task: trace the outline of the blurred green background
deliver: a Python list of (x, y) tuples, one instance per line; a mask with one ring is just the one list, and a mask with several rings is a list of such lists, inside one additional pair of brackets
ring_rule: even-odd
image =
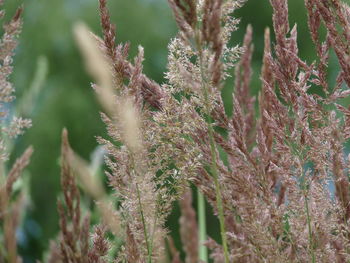
[[(95, 136), (105, 134), (104, 126), (99, 117), (100, 108), (90, 87), (91, 78), (86, 74), (80, 54), (73, 40), (72, 27), (75, 22), (84, 20), (96, 34), (100, 35), (98, 4), (98, 0), (8, 0), (5, 6), (9, 17), (13, 14), (16, 6), (24, 4), (24, 25), (15, 59), (15, 67), (12, 78), (17, 90), (18, 101), (33, 80), (37, 67), (37, 62), (40, 57), (46, 58), (48, 66), (48, 73), (32, 115), (33, 127), (21, 138), (17, 141), (14, 157), (19, 155), (28, 145), (33, 145), (35, 150), (27, 175), (29, 179), (31, 202), (22, 227), (18, 232), (20, 250), (26, 263), (41, 259), (51, 239), (55, 238), (58, 230), (58, 216), (56, 210), (56, 201), (60, 191), (59, 181), (60, 171), (59, 167), (60, 135), (64, 126), (68, 129), (72, 147), (87, 160), (97, 145)], [(158, 82), (163, 82), (167, 59), (167, 45), (170, 39), (175, 36), (177, 30), (166, 0), (111, 0), (109, 4), (113, 22), (117, 25), (117, 42), (131, 41), (131, 57), (135, 54), (138, 44), (145, 48), (144, 72)], [(233, 44), (241, 44), (247, 24), (252, 24), (254, 31), (254, 39), (255, 51), (253, 61), (254, 76), (252, 84), (252, 93), (257, 95), (260, 88), (259, 75), (263, 50), (263, 35), (265, 27), (272, 25), (271, 17), (272, 11), (268, 0), (248, 0), (247, 4), (236, 13), (236, 17), (241, 17), (240, 29), (232, 37)], [(298, 23), (300, 54), (302, 58), (310, 62), (315, 58), (314, 50), (307, 30), (306, 13), (303, 0), (293, 0), (289, 2), (291, 24)], [(177, 233), (177, 213), (170, 217), (169, 226), (178, 242)], [(224, 100), (229, 106), (231, 99), (232, 85), (228, 84), (223, 91)], [(211, 236), (217, 236), (217, 227), (212, 225), (215, 221), (209, 220), (208, 231)]]

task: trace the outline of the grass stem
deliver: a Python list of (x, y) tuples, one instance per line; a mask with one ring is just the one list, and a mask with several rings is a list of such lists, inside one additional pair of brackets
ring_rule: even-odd
[(205, 199), (203, 195), (200, 191), (201, 190), (197, 189), (198, 203), (198, 208), (199, 236), (199, 245), (198, 249), (199, 253), (199, 260), (206, 263), (208, 262), (208, 254), (207, 247), (203, 244), (206, 240), (207, 238), (206, 225), (206, 216)]
[(209, 93), (207, 84), (208, 82), (205, 75), (203, 63), (203, 55), (202, 46), (199, 39), (198, 35), (196, 38), (196, 42), (199, 60), (199, 63), (201, 75), (201, 86), (203, 94), (205, 107), (205, 114), (207, 115), (208, 119), (207, 123), (208, 133), (210, 143), (211, 161), (211, 173), (214, 180), (216, 201), (217, 206), (220, 225), (220, 230), (225, 261), (225, 263), (234, 263), (229, 261), (229, 257), (227, 241), (223, 206), (221, 189), (219, 181), (219, 174), (217, 166), (217, 162), (218, 158), (216, 150), (216, 145), (214, 137), (214, 130), (212, 125), (212, 121), (210, 109)]
[[(307, 197), (306, 193), (304, 193), (304, 200), (306, 215), (307, 216), (308, 232), (309, 242), (311, 258), (312, 258), (312, 263), (316, 263), (316, 259), (315, 256), (313, 240), (311, 224), (311, 219), (309, 211), (308, 201), (308, 197)], [(305, 191), (305, 189), (303, 190)]]
[(141, 200), (141, 196), (139, 188), (138, 183), (136, 183), (137, 192), (137, 196), (139, 205), (139, 209), (141, 217), (142, 224), (144, 229), (144, 235), (146, 243), (148, 255), (147, 263), (152, 263), (152, 255), (151, 248), (148, 236), (146, 223), (145, 220), (143, 212), (143, 209)]

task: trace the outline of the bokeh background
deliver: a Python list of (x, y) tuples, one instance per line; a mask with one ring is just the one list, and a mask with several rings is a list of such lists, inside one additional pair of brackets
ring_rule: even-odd
[[(14, 63), (14, 71), (12, 79), (17, 89), (18, 101), (34, 82), (41, 87), (32, 112), (33, 127), (17, 141), (12, 160), (17, 156), (29, 145), (33, 145), (35, 150), (28, 171), (25, 175), (31, 199), (21, 227), (18, 232), (20, 250), (26, 262), (34, 262), (42, 257), (49, 244), (49, 240), (56, 237), (58, 230), (58, 217), (56, 209), (56, 200), (60, 196), (59, 175), (60, 134), (64, 126), (68, 129), (72, 148), (86, 159), (90, 160), (90, 155), (97, 146), (95, 136), (105, 134), (104, 126), (99, 117), (100, 108), (90, 86), (91, 78), (85, 72), (83, 62), (72, 35), (72, 26), (78, 21), (84, 21), (96, 34), (100, 35), (98, 4), (98, 0), (7, 0), (5, 6), (8, 17), (14, 13), (15, 7), (24, 4), (24, 25)], [(111, 0), (109, 4), (112, 20), (117, 26), (117, 42), (129, 41), (131, 45), (131, 56), (135, 55), (139, 44), (145, 48), (144, 72), (149, 76), (159, 82), (163, 82), (167, 63), (167, 46), (171, 38), (176, 35), (176, 27), (166, 0)], [(257, 95), (260, 89), (259, 75), (263, 50), (263, 34), (266, 27), (272, 25), (271, 17), (272, 11), (268, 0), (248, 0), (247, 4), (234, 15), (241, 18), (240, 29), (232, 35), (232, 44), (241, 44), (247, 24), (252, 24), (254, 31), (254, 42), (255, 50), (253, 60), (254, 74), (252, 84), (252, 93)], [(315, 59), (315, 53), (307, 30), (306, 11), (302, 0), (290, 0), (289, 4), (290, 8), (290, 23), (298, 23), (298, 38), (301, 57), (309, 62)], [(177, 230), (178, 213), (176, 209), (169, 219), (169, 228), (177, 244), (179, 240)], [(214, 238), (218, 236), (217, 224), (208, 209), (208, 232)], [(232, 86), (230, 82), (222, 92), (229, 113), (231, 100)], [(331, 67), (337, 70), (334, 58), (331, 63)], [(330, 79), (334, 78), (331, 70)]]

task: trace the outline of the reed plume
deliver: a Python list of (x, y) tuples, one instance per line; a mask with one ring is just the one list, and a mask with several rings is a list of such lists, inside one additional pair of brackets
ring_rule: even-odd
[[(94, 87), (106, 112), (100, 115), (106, 125), (109, 138), (97, 138), (107, 151), (105, 160), (109, 184), (119, 202), (111, 216), (120, 219), (121, 231), (114, 231), (113, 235), (124, 240), (115, 258), (118, 262), (166, 262), (164, 255), (169, 247), (170, 262), (181, 262), (180, 253), (168, 235), (166, 221), (175, 201), (180, 200), (181, 212), (180, 229), (186, 262), (199, 262), (202, 244), (198, 236), (197, 221), (188, 185), (193, 184), (212, 207), (220, 223), (221, 240), (216, 241), (209, 237), (205, 243), (214, 262), (347, 262), (349, 258), (349, 157), (344, 155), (345, 144), (349, 138), (350, 109), (340, 103), (349, 95), (349, 34), (350, 8), (339, 0), (329, 1), (305, 0), (309, 29), (318, 59), (311, 64), (304, 61), (299, 55), (297, 26), (290, 26), (287, 0), (269, 0), (273, 10), (272, 18), (275, 40), (271, 40), (270, 29), (265, 30), (263, 65), (260, 73), (261, 91), (257, 98), (251, 95), (253, 43), (253, 28), (248, 26), (241, 47), (229, 45), (231, 34), (237, 29), (238, 19), (234, 18), (236, 10), (245, 3), (240, 0), (182, 0), (168, 0), (180, 32), (170, 41), (166, 83), (158, 84), (143, 73), (144, 50), (139, 46), (138, 55), (131, 62), (128, 57), (129, 44), (116, 44), (117, 37), (115, 27), (111, 22), (106, 0), (99, 0), (103, 39), (93, 34), (88, 38), (77, 38), (88, 61), (89, 69), (96, 81)], [(227, 80), (234, 77), (232, 116), (226, 113), (221, 91)], [(339, 72), (335, 83), (328, 83), (329, 53), (333, 49), (338, 60)], [(103, 242), (104, 228), (96, 228), (93, 244), (100, 249), (98, 254), (104, 259), (108, 244)], [(90, 62), (92, 57), (104, 67), (95, 68)], [(88, 245), (78, 248), (75, 240), (71, 249), (80, 251)], [(319, 32), (322, 28), (328, 32), (323, 40)], [(81, 222), (75, 218), (78, 211), (70, 213), (73, 221)], [(66, 182), (63, 186), (64, 192), (71, 183)], [(334, 192), (330, 191), (329, 184), (336, 186)], [(93, 44), (87, 50), (85, 44), (89, 41)]]

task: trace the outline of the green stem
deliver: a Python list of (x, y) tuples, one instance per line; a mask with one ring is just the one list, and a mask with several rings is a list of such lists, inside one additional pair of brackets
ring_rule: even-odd
[(226, 232), (224, 218), (223, 206), (222, 199), (221, 189), (218, 178), (217, 160), (217, 156), (216, 152), (214, 139), (213, 134), (213, 129), (211, 125), (212, 124), (208, 124), (209, 128), (210, 146), (211, 150), (212, 160), (211, 168), (215, 186), (216, 200), (218, 210), (220, 226), (220, 230), (221, 234), (223, 249), (224, 251), (225, 263), (229, 263), (229, 256), (227, 242)]
[(308, 230), (308, 234), (310, 250), (311, 255), (312, 259), (312, 263), (316, 263), (316, 259), (315, 256), (313, 240), (311, 224), (311, 219), (309, 211), (308, 201), (306, 192), (306, 189), (302, 189), (304, 190), (304, 201), (306, 213), (307, 218)]
[(316, 263), (316, 259), (315, 255), (313, 238), (312, 231), (311, 223), (311, 219), (308, 202), (308, 191), (306, 183), (307, 177), (306, 173), (304, 173), (302, 162), (301, 160), (305, 160), (305, 158), (302, 153), (298, 153), (299, 158), (300, 162), (299, 166), (301, 171), (301, 178), (302, 182), (301, 183), (301, 187), (303, 192), (304, 200), (305, 211), (307, 219), (308, 233), (309, 249), (309, 253), (311, 257), (312, 261), (312, 263)]
[(137, 182), (136, 184), (137, 192), (137, 196), (138, 200), (140, 213), (141, 217), (142, 224), (144, 229), (144, 235), (146, 243), (147, 248), (148, 256), (147, 262), (150, 263), (152, 262), (151, 252), (151, 248), (148, 236), (146, 223), (145, 220), (143, 212), (143, 208), (142, 205), (140, 192), (139, 187)]
[(214, 130), (212, 126), (212, 121), (210, 112), (210, 108), (209, 93), (207, 85), (208, 81), (205, 76), (204, 72), (203, 63), (203, 57), (202, 48), (198, 35), (196, 39), (197, 50), (199, 54), (199, 60), (201, 76), (201, 86), (203, 94), (205, 106), (205, 112), (209, 119), (207, 122), (208, 133), (210, 142), (211, 159), (211, 171), (214, 181), (215, 187), (216, 201), (218, 212), (220, 225), (220, 229), (222, 242), (224, 253), (225, 263), (229, 263), (229, 257), (227, 241), (225, 225), (223, 208), (222, 197), (221, 189), (219, 181), (219, 175), (217, 165), (217, 161), (218, 159), (216, 149), (216, 144), (214, 138)]
[(199, 244), (198, 248), (199, 254), (199, 260), (206, 263), (208, 262), (208, 254), (207, 247), (203, 244), (206, 240), (207, 239), (206, 226), (206, 214), (205, 209), (206, 211), (205, 204), (205, 200), (203, 194), (199, 191), (201, 190), (197, 189), (198, 203), (199, 232)]
[(155, 234), (156, 228), (157, 223), (159, 214), (158, 208), (157, 207), (157, 212), (154, 218), (153, 227), (152, 236), (151, 234), (150, 249), (150, 253), (148, 254), (152, 255), (153, 251), (154, 238)]

